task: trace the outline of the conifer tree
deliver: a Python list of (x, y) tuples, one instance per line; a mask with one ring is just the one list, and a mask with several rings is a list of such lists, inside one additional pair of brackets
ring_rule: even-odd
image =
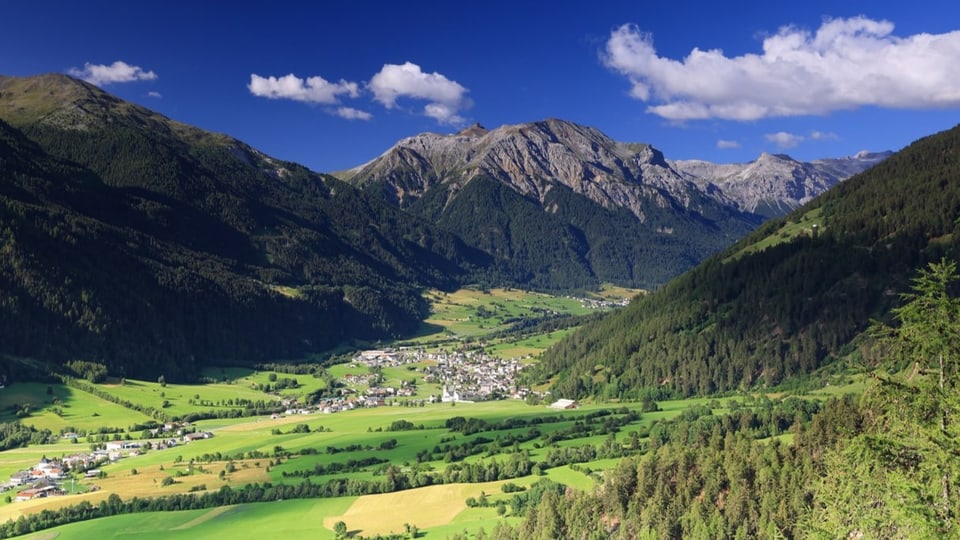
[(957, 422), (960, 411), (957, 364), (960, 360), (960, 299), (950, 289), (958, 279), (956, 263), (945, 259), (929, 265), (914, 281), (912, 291), (903, 295), (904, 305), (894, 310), (897, 326), (875, 325), (874, 332), (888, 356), (887, 367), (894, 373), (887, 375), (879, 374), (864, 396), (864, 410), (868, 423), (864, 433), (841, 444), (826, 459), (826, 473), (815, 494), (815, 503), (808, 529), (812, 538), (955, 538), (960, 532), (956, 521), (960, 513), (958, 486), (960, 482), (960, 447)]

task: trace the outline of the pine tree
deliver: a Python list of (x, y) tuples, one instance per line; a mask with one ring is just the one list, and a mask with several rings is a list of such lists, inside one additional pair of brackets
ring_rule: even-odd
[(956, 537), (960, 532), (956, 520), (960, 512), (960, 499), (956, 486), (960, 484), (960, 443), (957, 418), (960, 413), (957, 364), (960, 360), (960, 298), (951, 294), (951, 287), (958, 279), (956, 263), (943, 260), (929, 265), (914, 281), (912, 291), (902, 296), (905, 304), (893, 311), (899, 325), (875, 325), (874, 334), (888, 355), (888, 366), (894, 374), (878, 375), (865, 394), (863, 406), (868, 423), (864, 433), (841, 444), (826, 457), (826, 473), (815, 494), (815, 505), (808, 528), (814, 538), (860, 537), (881, 538), (935, 538)]

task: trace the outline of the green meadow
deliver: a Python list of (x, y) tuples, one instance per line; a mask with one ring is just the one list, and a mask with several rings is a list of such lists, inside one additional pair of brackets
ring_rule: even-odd
[[(410, 476), (422, 471), (440, 473), (452, 465), (502, 463), (519, 450), (531, 463), (545, 463), (550, 455), (581, 447), (627, 446), (637, 439), (644, 441), (655, 422), (671, 420), (692, 407), (709, 408), (715, 415), (760, 404), (765, 395), (661, 401), (657, 412), (642, 412), (640, 403), (584, 403), (576, 410), (560, 411), (515, 400), (410, 406), (397, 399), (389, 406), (325, 414), (220, 418), (198, 421), (190, 428), (213, 433), (212, 438), (143, 453), (101, 466), (106, 477), (77, 482), (81, 494), (17, 503), (0, 498), (0, 522), (82, 501), (97, 504), (115, 493), (124, 499), (241, 488), (248, 484), (297, 485), (307, 480), (319, 486), (333, 479), (380, 482), (388, 465)], [(401, 532), (405, 524), (416, 525), (424, 538), (439, 538), (484, 528), (489, 532), (501, 518), (517, 522), (518, 516), (498, 516), (494, 507), (467, 507), (465, 500), (483, 495), (493, 502), (510, 500), (497, 483), (444, 484), (373, 495), (246, 504), (203, 510), (123, 515), (60, 527), (28, 538), (176, 538), (280, 537), (289, 538), (333, 538), (332, 524), (341, 519), (354, 532), (365, 535)], [(175, 415), (242, 408), (244, 402), (277, 402), (284, 398), (300, 398), (325, 386), (322, 378), (243, 368), (213, 368), (204, 371), (205, 384), (188, 385), (126, 379), (91, 386), (114, 400)], [(141, 438), (141, 430), (126, 431), (152, 418), (83, 390), (56, 384), (16, 383), (0, 391), (0, 420), (18, 421), (57, 433), (66, 428), (93, 432), (104, 426), (122, 431), (117, 437)], [(452, 294), (435, 293), (433, 325), (443, 324), (446, 337), (455, 336), (454, 341), (433, 344), (440, 348), (508, 328), (512, 317), (536, 317), (548, 311), (582, 314), (596, 311), (580, 305), (579, 300), (505, 290), (465, 291)], [(601, 458), (549, 467), (538, 474), (508, 480), (524, 487), (544, 477), (578, 490), (593, 490), (605, 470), (615, 467), (619, 458)], [(0, 481), (45, 457), (58, 457), (89, 449), (89, 439), (0, 451)], [(543, 334), (491, 340), (484, 345), (488, 353), (505, 356), (535, 355), (570, 331), (566, 329)], [(399, 387), (404, 381), (417, 380), (417, 400), (440, 392), (439, 385), (423, 383), (419, 369), (429, 362), (380, 369), (384, 385)], [(446, 428), (448, 418), (479, 419), (495, 425), (512, 419), (514, 428), (503, 425), (468, 435)], [(810, 396), (817, 400), (862, 389), (863, 379), (854, 377)], [(370, 367), (345, 363), (324, 368), (336, 378), (371, 375)], [(640, 415), (613, 432), (588, 430), (609, 418), (624, 418), (623, 410)], [(282, 379), (297, 379), (296, 388), (275, 388)], [(586, 415), (606, 409), (611, 414), (585, 422)], [(365, 460), (370, 464), (341, 468), (350, 460)], [(466, 454), (452, 456), (457, 447), (471, 448)], [(422, 336), (422, 346), (437, 336)], [(526, 436), (535, 427), (536, 436)]]
[[(432, 306), (432, 315), (422, 324), (420, 335), (413, 339), (403, 341), (404, 345), (431, 347), (440, 347), (451, 344), (458, 345), (461, 341), (486, 338), (494, 347), (487, 351), (492, 354), (506, 358), (538, 354), (562, 336), (527, 341), (521, 337), (489, 338), (495, 334), (509, 330), (515, 323), (522, 320), (539, 319), (559, 315), (586, 315), (597, 312), (596, 308), (586, 307), (580, 299), (512, 289), (500, 289), (480, 290), (467, 288), (450, 293), (439, 291), (430, 291), (426, 295)], [(634, 296), (640, 291), (608, 286), (588, 298), (598, 300), (617, 300)]]
[[(9, 422), (19, 420), (38, 429), (48, 429), (55, 433), (60, 433), (63, 429), (90, 431), (96, 430), (102, 427), (127, 429), (131, 425), (151, 420), (144, 414), (115, 404), (86, 392), (58, 384), (21, 382), (12, 384), (0, 391), (0, 422)], [(20, 416), (16, 411), (25, 411)]]
[(810, 237), (816, 234), (824, 234), (822, 212), (822, 208), (817, 207), (803, 214), (798, 221), (784, 221), (778, 230), (774, 231), (762, 240), (754, 243), (742, 250), (732, 255), (728, 260), (738, 259), (748, 254), (762, 251), (768, 248), (785, 242), (789, 242), (796, 238), (803, 236)]
[(194, 385), (162, 383), (127, 379), (115, 384), (99, 384), (97, 388), (121, 400), (160, 410), (169, 415), (176, 416), (214, 409), (241, 409), (241, 405), (234, 405), (236, 400), (241, 400), (277, 402), (279, 398), (269, 395), (255, 388), (254, 382), (247, 377), (220, 382)]
[(333, 498), (329, 499), (298, 500), (240, 505), (210, 509), (173, 512), (151, 512), (118, 516), (67, 525), (52, 530), (22, 537), (31, 540), (43, 540), (55, 538), (62, 540), (98, 538), (137, 538), (146, 540), (193, 539), (199, 538), (232, 540), (240, 538), (334, 539), (333, 530), (322, 527), (325, 516), (344, 514), (355, 498)]
[[(661, 411), (642, 413), (639, 419), (621, 427), (615, 435), (574, 435), (559, 441), (547, 442), (551, 434), (572, 430), (586, 415), (601, 410), (619, 411), (622, 407), (639, 413), (640, 404), (610, 404), (588, 403), (576, 410), (558, 411), (517, 401), (425, 405), (421, 407), (390, 406), (329, 414), (294, 415), (276, 419), (264, 417), (197, 421), (196, 428), (213, 432), (213, 438), (162, 450), (155, 450), (102, 467), (107, 477), (84, 483), (99, 485), (99, 492), (23, 503), (0, 503), (0, 522), (22, 514), (87, 500), (95, 504), (113, 492), (124, 498), (159, 496), (193, 490), (217, 490), (226, 485), (235, 489), (249, 483), (297, 484), (305, 480), (300, 473), (351, 459), (380, 458), (384, 463), (335, 474), (309, 475), (310, 482), (321, 483), (337, 477), (377, 482), (387, 464), (408, 472), (414, 469), (441, 471), (450, 463), (432, 450), (439, 445), (468, 443), (482, 437), (488, 442), (523, 434), (529, 427), (499, 429), (466, 435), (445, 428), (446, 420), (455, 416), (482, 419), (492, 424), (507, 420), (560, 419), (536, 424), (540, 435), (497, 454), (495, 441), (482, 444), (481, 451), (463, 458), (462, 463), (484, 463), (492, 459), (504, 462), (509, 452), (519, 448), (534, 462), (543, 462), (549, 452), (588, 445), (601, 446), (610, 439), (625, 445), (635, 432), (643, 438), (655, 422), (672, 419), (694, 406), (710, 408), (716, 414), (725, 414), (736, 400), (741, 408), (755, 406), (763, 396), (738, 396), (720, 399), (705, 398), (659, 402)], [(499, 489), (502, 481), (483, 484), (445, 484), (379, 495), (259, 503), (204, 510), (118, 516), (56, 528), (60, 538), (115, 538), (135, 535), (147, 538), (218, 538), (241, 534), (290, 538), (333, 538), (332, 524), (341, 519), (362, 535), (401, 532), (405, 523), (415, 524), (426, 538), (442, 538), (468, 530), (491, 529), (500, 518), (493, 507), (468, 508), (464, 499), (485, 494), (493, 501), (509, 499)], [(609, 458), (547, 468), (543, 476), (578, 490), (593, 490), (604, 470), (614, 467), (619, 459)], [(44, 455), (53, 456), (69, 453), (77, 445), (61, 444), (6, 451), (1, 454), (6, 471), (32, 465)], [(527, 487), (540, 477), (533, 475), (508, 481)], [(414, 429), (390, 431), (401, 419)], [(418, 463), (418, 453), (429, 452), (432, 458)], [(172, 485), (160, 486), (165, 476), (176, 479)], [(247, 457), (253, 451), (267, 457)]]

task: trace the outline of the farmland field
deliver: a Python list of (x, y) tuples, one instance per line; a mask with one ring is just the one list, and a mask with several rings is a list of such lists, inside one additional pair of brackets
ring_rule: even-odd
[[(433, 448), (445, 444), (460, 445), (484, 439), (479, 452), (454, 460), (453, 464), (483, 464), (508, 461), (509, 453), (518, 449), (535, 462), (546, 463), (552, 454), (568, 449), (627, 444), (634, 433), (647, 434), (654, 422), (672, 419), (696, 406), (722, 415), (734, 400), (698, 399), (659, 402), (660, 411), (643, 413), (614, 432), (597, 434), (576, 429), (618, 417), (618, 409), (638, 413), (640, 404), (586, 404), (574, 411), (558, 411), (514, 401), (428, 405), (423, 407), (382, 407), (332, 414), (293, 415), (275, 419), (263, 417), (200, 421), (196, 427), (213, 432), (213, 438), (163, 450), (155, 450), (102, 467), (107, 477), (95, 480), (100, 492), (19, 503), (0, 503), (0, 522), (29, 513), (86, 500), (96, 505), (114, 493), (124, 498), (160, 496), (197, 490), (213, 492), (227, 486), (237, 489), (249, 483), (296, 484), (308, 478), (316, 485), (339, 478), (363, 482), (382, 482), (387, 463), (413, 475), (414, 470), (442, 471), (452, 464)], [(466, 499), (486, 494), (492, 502), (508, 500), (500, 490), (501, 482), (452, 483), (382, 494), (248, 504), (215, 509), (123, 515), (60, 527), (58, 538), (88, 538), (95, 530), (100, 538), (132, 536), (154, 538), (250, 536), (255, 531), (290, 538), (332, 538), (332, 523), (344, 521), (352, 531), (367, 535), (401, 532), (406, 524), (416, 525), (423, 535), (440, 538), (468, 530), (491, 529), (500, 518), (493, 507), (468, 508)], [(581, 490), (593, 490), (602, 471), (615, 466), (618, 458), (594, 458), (571, 465), (550, 466), (539, 476)], [(77, 445), (58, 444), (2, 452), (3, 462), (26, 466), (44, 456), (62, 455)], [(455, 416), (499, 425), (507, 421), (522, 427), (501, 427), (468, 435), (448, 429), (447, 420)], [(351, 459), (380, 458), (384, 464), (315, 476), (314, 471)], [(538, 435), (498, 451), (496, 441), (524, 434), (534, 424)], [(539, 478), (536, 473), (508, 481), (528, 487)], [(739, 408), (764, 397), (738, 396)], [(390, 429), (400, 421), (412, 427), (397, 431)], [(161, 486), (164, 477), (174, 477), (172, 485)], [(242, 458), (251, 452), (260, 452), (263, 457)]]
[[(489, 336), (508, 330), (517, 321), (543, 318), (560, 315), (586, 315), (597, 312), (597, 308), (588, 306), (588, 300), (615, 301), (631, 297), (640, 291), (607, 286), (587, 299), (549, 295), (512, 289), (494, 289), (486, 290), (464, 289), (451, 293), (432, 291), (426, 295), (432, 306), (432, 315), (424, 322), (420, 337), (404, 341), (405, 345), (432, 346)], [(506, 347), (491, 350), (493, 354), (505, 358), (537, 354), (559, 339), (559, 335), (554, 338), (519, 344), (513, 349)], [(511, 340), (493, 340), (506, 343)]]
[[(428, 529), (452, 522), (468, 508), (464, 501), (469, 497), (478, 497), (483, 493), (500, 493), (500, 486), (505, 482), (490, 482), (474, 484), (454, 484), (421, 488), (392, 493), (358, 497), (343, 514), (329, 516), (324, 519), (323, 525), (330, 530), (337, 521), (344, 521), (350, 531), (357, 531), (366, 536), (403, 532), (405, 524), (415, 524), (421, 529)], [(487, 508), (484, 517), (495, 517), (495, 511), (491, 508)]]
[(232, 405), (236, 400), (267, 401), (274, 402), (279, 401), (277, 397), (268, 395), (252, 387), (255, 383), (247, 376), (218, 383), (189, 385), (183, 384), (161, 384), (157, 382), (140, 381), (128, 379), (121, 384), (100, 384), (97, 388), (119, 399), (160, 410), (169, 415), (180, 415), (217, 408), (228, 409), (242, 407)]
[(151, 512), (118, 516), (63, 526), (56, 529), (24, 537), (30, 540), (45, 540), (55, 538), (59, 540), (135, 537), (141, 539), (193, 539), (197, 538), (234, 540), (239, 538), (334, 539), (333, 529), (324, 528), (323, 523), (327, 516), (341, 514), (352, 504), (355, 498), (333, 498), (329, 499), (298, 500), (240, 505), (210, 509), (173, 512)]
[[(643, 449), (658, 424), (685, 415), (718, 414), (764, 406), (764, 394), (658, 402), (656, 411), (643, 412), (641, 403), (582, 403), (578, 409), (560, 411), (518, 400), (422, 404), (396, 399), (384, 406), (327, 414), (317, 412), (204, 419), (183, 427), (189, 431), (208, 432), (213, 437), (161, 448), (144, 448), (100, 467), (100, 478), (71, 480), (77, 494), (22, 502), (0, 499), (0, 522), (86, 501), (95, 506), (115, 495), (123, 499), (202, 495), (257, 486), (288, 488), (341, 486), (335, 496), (230, 505), (198, 510), (120, 515), (55, 528), (59, 538), (119, 537), (158, 538), (219, 538), (238, 537), (333, 538), (332, 525), (342, 520), (354, 534), (371, 535), (403, 532), (406, 525), (415, 525), (424, 536), (437, 538), (492, 527), (503, 518), (516, 524), (520, 516), (496, 512), (513, 497), (499, 490), (506, 481), (527, 490), (542, 478), (579, 490), (593, 490), (606, 470), (615, 467), (622, 455), (634, 455)], [(56, 458), (84, 451), (111, 439), (159, 443), (142, 425), (154, 419), (140, 411), (177, 415), (215, 411), (238, 412), (251, 402), (279, 404), (281, 399), (298, 399), (326, 387), (328, 379), (371, 374), (367, 366), (346, 363), (325, 367), (324, 377), (285, 374), (264, 369), (217, 367), (204, 371), (204, 384), (188, 385), (130, 379), (72, 386), (17, 382), (0, 392), (4, 421), (15, 420), (57, 433), (67, 428), (94, 433), (105, 425), (119, 432), (35, 446), (0, 452), (0, 480), (45, 458)], [(510, 327), (512, 317), (534, 317), (559, 307), (566, 313), (592, 313), (577, 300), (495, 289), (437, 296), (432, 324), (444, 324), (449, 341), (441, 347)], [(484, 344), (488, 353), (504, 356), (535, 355), (571, 330), (565, 328), (538, 334), (505, 334)], [(386, 385), (396, 386), (421, 376), (424, 362), (377, 368)], [(812, 398), (819, 400), (862, 388), (862, 380), (852, 379), (845, 385), (829, 387)], [(439, 393), (439, 385), (418, 381), (418, 398)], [(478, 507), (467, 502), (482, 497), (487, 503)], [(278, 384), (295, 377), (295, 386)]]
[(17, 420), (16, 411), (27, 404), (29, 410), (20, 420), (41, 429), (48, 429), (56, 433), (68, 427), (74, 430), (94, 430), (101, 427), (120, 428), (125, 429), (129, 426), (151, 420), (145, 414), (125, 408), (85, 392), (59, 384), (51, 384), (23, 382), (12, 384), (0, 391), (0, 422), (8, 422)]

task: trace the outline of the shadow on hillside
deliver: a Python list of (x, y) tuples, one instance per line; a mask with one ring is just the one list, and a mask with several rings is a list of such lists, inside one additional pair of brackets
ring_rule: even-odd
[(445, 330), (442, 326), (433, 323), (421, 322), (414, 334), (405, 339), (413, 339), (434, 336), (442, 334)]

